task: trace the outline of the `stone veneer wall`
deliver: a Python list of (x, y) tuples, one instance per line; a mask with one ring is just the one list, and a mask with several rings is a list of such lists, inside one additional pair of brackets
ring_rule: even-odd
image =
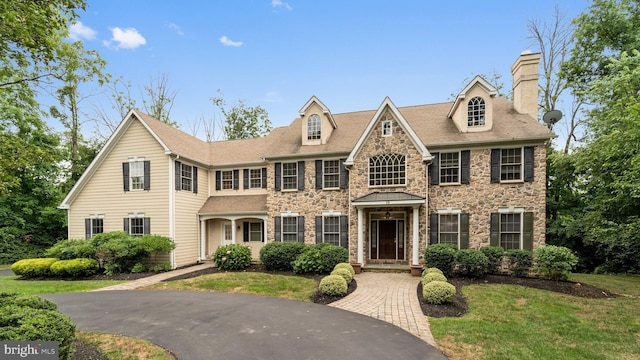
[(438, 209), (457, 208), (469, 214), (469, 248), (475, 248), (489, 246), (490, 229), (490, 214), (498, 211), (499, 207), (522, 207), (527, 212), (533, 212), (534, 224), (533, 249), (545, 244), (545, 214), (546, 168), (546, 147), (537, 145), (534, 150), (534, 182), (506, 183), (490, 183), (490, 163), (491, 149), (479, 149), (471, 151), (470, 162), (470, 184), (462, 185), (429, 185), (429, 213), (437, 212)]

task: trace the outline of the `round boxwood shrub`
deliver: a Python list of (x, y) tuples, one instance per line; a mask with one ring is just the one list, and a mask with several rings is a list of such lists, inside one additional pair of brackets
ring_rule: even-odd
[(489, 274), (495, 274), (499, 273), (502, 267), (503, 260), (504, 254), (504, 248), (497, 246), (490, 246), (486, 247), (481, 247), (480, 250), (487, 258), (488, 261), (487, 270)]
[(348, 285), (346, 281), (342, 276), (338, 275), (329, 275), (322, 278), (319, 285), (319, 289), (323, 294), (331, 296), (343, 296), (347, 294), (348, 289)]
[(455, 270), (457, 275), (465, 277), (480, 278), (486, 276), (488, 265), (488, 259), (483, 253), (475, 249), (464, 249), (458, 251), (456, 254), (456, 260), (457, 266)]
[(423, 296), (426, 301), (431, 304), (440, 304), (448, 302), (455, 296), (456, 292), (456, 288), (451, 284), (445, 281), (433, 281), (423, 285)]
[(353, 267), (353, 266), (348, 263), (344, 262), (343, 262), (335, 265), (334, 270), (340, 268), (344, 268), (350, 271), (350, 272), (353, 278), (355, 275), (355, 271)]
[(308, 247), (304, 252), (297, 257), (295, 261), (293, 261), (292, 265), (294, 273), (298, 274), (302, 274), (311, 273), (320, 274), (324, 272), (324, 264), (321, 251), (314, 247)]
[(455, 262), (455, 256), (458, 248), (452, 244), (435, 244), (427, 247), (424, 255), (426, 267), (434, 267), (440, 269), (444, 275), (449, 277), (453, 274), (453, 270)]
[(324, 267), (323, 272), (328, 273), (332, 271), (336, 265), (343, 262), (347, 262), (349, 258), (348, 250), (343, 247), (336, 245), (324, 243), (315, 245), (320, 251)]
[(305, 250), (306, 246), (305, 244), (298, 242), (270, 242), (260, 249), (260, 259), (266, 270), (287, 271), (292, 271), (292, 262)]
[(535, 270), (543, 276), (544, 278), (554, 280), (567, 280), (569, 274), (578, 261), (576, 256), (568, 248), (559, 246), (547, 245), (536, 249), (534, 253)]
[(52, 264), (60, 260), (56, 258), (37, 258), (35, 259), (26, 259), (20, 260), (12, 264), (11, 268), (14, 274), (27, 278), (42, 277), (47, 277), (52, 275), (50, 268)]
[(331, 275), (338, 275), (343, 277), (348, 284), (353, 280), (353, 276), (349, 270), (345, 268), (336, 268), (338, 269), (334, 269), (331, 273)]
[(436, 281), (442, 281), (447, 282), (447, 278), (443, 275), (439, 273), (433, 272), (431, 273), (427, 273), (423, 275), (421, 280), (423, 285), (423, 286), (431, 282)]
[(427, 268), (423, 270), (422, 275), (423, 276), (428, 273), (438, 273), (444, 275), (444, 274), (440, 269), (433, 267), (429, 268)]
[(251, 265), (251, 249), (247, 246), (239, 244), (228, 244), (230, 245), (220, 246), (216, 251), (213, 258), (216, 267), (223, 270), (237, 270), (246, 268)]
[(83, 277), (93, 275), (97, 270), (98, 263), (96, 260), (87, 258), (77, 258), (79, 259), (67, 260), (60, 260), (56, 262), (51, 265), (51, 271), (54, 276), (65, 277)]

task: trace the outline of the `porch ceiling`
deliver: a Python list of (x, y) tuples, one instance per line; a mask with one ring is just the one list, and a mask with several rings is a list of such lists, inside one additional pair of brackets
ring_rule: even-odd
[(225, 196), (213, 196), (209, 197), (198, 213), (200, 215), (237, 213), (259, 213), (264, 212), (266, 215), (267, 209), (266, 203), (267, 199), (267, 194), (261, 195), (247, 195)]
[(403, 192), (374, 192), (364, 196), (354, 199), (353, 204), (357, 206), (363, 206), (396, 205), (401, 206), (421, 204), (425, 202), (426, 198), (424, 197)]

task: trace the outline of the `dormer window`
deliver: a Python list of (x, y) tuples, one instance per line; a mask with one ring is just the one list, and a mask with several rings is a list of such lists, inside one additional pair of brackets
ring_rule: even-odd
[(307, 126), (307, 139), (310, 140), (320, 140), (321, 138), (321, 121), (320, 117), (316, 114), (312, 114), (308, 119)]
[(479, 97), (474, 97), (469, 101), (468, 106), (468, 117), (467, 126), (481, 126), (485, 125), (485, 102), (483, 98)]

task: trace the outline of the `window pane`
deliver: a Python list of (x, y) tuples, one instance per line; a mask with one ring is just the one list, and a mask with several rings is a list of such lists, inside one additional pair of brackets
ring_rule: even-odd
[(468, 126), (476, 126), (485, 124), (485, 103), (483, 99), (479, 97), (474, 97), (469, 101), (468, 106)]
[(191, 191), (192, 189), (192, 171), (193, 167), (189, 165), (182, 164), (181, 167), (181, 189), (185, 191)]
[(135, 190), (144, 188), (144, 162), (142, 161), (129, 162), (130, 171), (131, 189)]
[(521, 180), (521, 169), (522, 159), (521, 148), (515, 148), (513, 149), (502, 149), (501, 154), (501, 180)]
[(459, 152), (453, 153), (440, 153), (440, 183), (459, 183)]
[(323, 171), (323, 188), (339, 188), (340, 184), (339, 183), (339, 160), (327, 160), (323, 162), (324, 166)]
[(100, 218), (96, 219), (91, 219), (91, 234), (93, 235), (103, 233), (103, 219), (98, 219)]
[(321, 121), (320, 117), (316, 114), (314, 114), (309, 117), (308, 122), (308, 140), (316, 140), (321, 139)]
[(340, 220), (339, 216), (325, 216), (323, 220), (323, 242), (332, 244), (336, 245), (340, 245)]
[(459, 231), (459, 214), (440, 214), (439, 231), (439, 239), (440, 243), (448, 243), (458, 245)]
[(369, 163), (369, 186), (405, 185), (405, 170), (406, 172), (405, 156), (400, 154), (382, 154), (370, 158)]
[(254, 241), (261, 242), (262, 240), (262, 230), (261, 223), (250, 223), (249, 226), (249, 239), (250, 241)]
[(297, 189), (297, 163), (282, 163), (282, 169), (283, 189)]
[(130, 233), (131, 235), (140, 236), (144, 235), (144, 219), (142, 218), (130, 218)]
[(501, 214), (500, 223), (500, 236), (501, 246), (506, 250), (516, 249), (520, 249), (521, 230), (521, 214)]
[(298, 233), (297, 224), (297, 217), (293, 216), (287, 217), (282, 217), (282, 237), (283, 241), (290, 241), (294, 242), (297, 241), (297, 231)]
[(260, 169), (251, 169), (250, 172), (250, 183), (249, 187), (253, 189), (254, 188), (262, 188), (262, 170)]
[(229, 170), (225, 171), (222, 171), (221, 175), (222, 177), (222, 189), (224, 190), (233, 189), (233, 171)]

